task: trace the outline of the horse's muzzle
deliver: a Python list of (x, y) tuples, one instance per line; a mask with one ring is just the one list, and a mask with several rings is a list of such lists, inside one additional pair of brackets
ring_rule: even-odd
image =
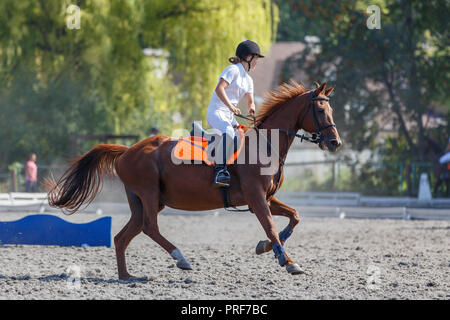
[(319, 147), (323, 150), (327, 150), (331, 152), (335, 152), (342, 144), (339, 138), (335, 137), (331, 137), (331, 138), (326, 137), (326, 138), (322, 140), (319, 144)]

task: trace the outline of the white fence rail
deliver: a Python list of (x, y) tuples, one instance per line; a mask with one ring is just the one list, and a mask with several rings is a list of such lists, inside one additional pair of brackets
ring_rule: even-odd
[(450, 209), (450, 199), (433, 199), (429, 201), (425, 201), (410, 197), (386, 197), (362, 196), (358, 193), (352, 193), (312, 192), (281, 192), (276, 195), (280, 200), (288, 202), (294, 205), (303, 206), (350, 206), (373, 207), (390, 207), (431, 208)]
[(292, 205), (300, 214), (300, 216), (313, 217), (324, 217), (351, 218), (376, 219), (401, 219), (408, 220), (412, 219), (423, 220), (450, 220), (450, 209), (424, 209), (400, 207), (324, 207), (314, 206), (302, 207)]
[[(37, 213), (52, 212), (57, 213), (62, 211), (61, 209), (53, 208), (48, 204), (47, 193), (26, 193), (12, 192), (10, 193), (0, 193), (0, 212), (14, 212)], [(101, 215), (103, 212), (112, 214), (123, 213), (130, 213), (128, 203), (119, 203), (99, 202), (97, 203), (92, 203), (86, 207), (82, 206), (79, 212), (88, 213), (95, 213)]]
[(276, 196), (281, 199), (288, 199), (290, 203), (294, 203), (299, 205), (310, 206), (355, 206), (359, 205), (360, 199), (360, 193), (339, 193), (317, 192), (282, 192)]
[(0, 193), (0, 211), (33, 211), (44, 212), (47, 205), (48, 207), (47, 194), (45, 193), (26, 193), (13, 192), (9, 193)]
[[(362, 197), (357, 193), (303, 193), (285, 192), (277, 195), (280, 200), (299, 211), (300, 216), (350, 218), (403, 219), (407, 220), (412, 219), (450, 220), (450, 199), (444, 199), (432, 200), (433, 204), (428, 204), (420, 203), (426, 207), (418, 208), (409, 205), (419, 205), (416, 198), (374, 197)], [(46, 193), (21, 193), (14, 192), (10, 193), (0, 193), (0, 211), (19, 212), (32, 212), (59, 211), (61, 210), (49, 207)], [(93, 203), (86, 208), (81, 209), (86, 213), (108, 214), (121, 213), (129, 213), (128, 203), (101, 203)], [(445, 206), (446, 208), (441, 208), (438, 206)]]
[(282, 201), (299, 211), (302, 216), (321, 217), (358, 218), (365, 218), (413, 219), (450, 220), (450, 199), (434, 199), (430, 201), (421, 201), (416, 198), (406, 197), (364, 197), (357, 193), (338, 193), (316, 192), (282, 192), (276, 195)]

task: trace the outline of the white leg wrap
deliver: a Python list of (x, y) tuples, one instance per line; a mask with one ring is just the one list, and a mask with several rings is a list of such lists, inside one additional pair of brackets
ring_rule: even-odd
[(183, 255), (179, 249), (174, 249), (171, 253), (171, 257), (176, 260), (177, 260), (177, 267), (183, 269), (188, 270), (192, 270), (192, 268), (187, 260)]
[(178, 260), (185, 259), (185, 258), (179, 249), (177, 248), (178, 249), (174, 249), (171, 253), (171, 257), (176, 260)]

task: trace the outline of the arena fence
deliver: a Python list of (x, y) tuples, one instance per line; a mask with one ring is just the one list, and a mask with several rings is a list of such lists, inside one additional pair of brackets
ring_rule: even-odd
[(354, 218), (380, 218), (403, 219), (407, 220), (414, 219), (450, 220), (450, 199), (435, 199), (427, 201), (421, 201), (416, 198), (406, 197), (363, 197), (356, 193), (332, 193), (320, 192), (316, 193), (310, 192), (305, 193), (297, 192), (282, 192), (277, 195), (280, 200), (299, 211), (302, 216), (323, 217)]
[[(450, 220), (450, 199), (440, 199), (428, 201), (419, 201), (415, 198), (401, 197), (362, 197), (356, 193), (306, 193), (282, 192), (276, 195), (282, 201), (299, 211), (301, 216), (316, 217), (354, 218), (379, 219), (402, 219), (406, 220), (415, 219), (442, 220)], [(38, 213), (51, 212), (55, 213), (62, 212), (58, 209), (52, 208), (48, 205), (47, 194), (43, 193), (0, 193), (0, 212), (21, 212)], [(104, 214), (129, 214), (129, 208), (126, 202), (115, 203), (111, 202), (93, 202), (92, 204), (81, 209), (80, 212), (100, 215)], [(192, 214), (194, 213), (186, 211), (167, 208), (162, 211), (163, 214)], [(228, 214), (224, 209), (199, 212), (194, 214), (216, 214), (221, 213)]]
[(413, 197), (417, 196), (420, 182), (420, 177), (422, 173), (426, 173), (428, 177), (431, 188), (434, 197), (446, 197), (445, 183), (441, 184), (435, 195), (433, 190), (437, 180), (434, 170), (434, 164), (430, 162), (387, 162), (383, 161), (375, 162), (371, 161), (361, 162), (355, 162), (340, 160), (324, 160), (322, 161), (303, 161), (299, 162), (291, 161), (286, 161), (284, 176), (285, 180), (281, 190), (285, 191), (308, 192), (335, 192), (340, 193), (344, 192), (349, 193), (355, 192), (368, 196), (395, 196), (402, 197), (406, 196)]

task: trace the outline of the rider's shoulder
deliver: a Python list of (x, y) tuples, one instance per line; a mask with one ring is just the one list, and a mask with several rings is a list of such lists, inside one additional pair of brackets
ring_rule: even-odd
[(233, 78), (239, 74), (239, 69), (236, 65), (232, 64), (228, 66), (222, 71), (221, 76), (227, 75), (225, 76), (232, 78)]
[(226, 70), (231, 70), (237, 72), (239, 71), (239, 66), (238, 68), (237, 64), (232, 64), (228, 65), (225, 69)]

